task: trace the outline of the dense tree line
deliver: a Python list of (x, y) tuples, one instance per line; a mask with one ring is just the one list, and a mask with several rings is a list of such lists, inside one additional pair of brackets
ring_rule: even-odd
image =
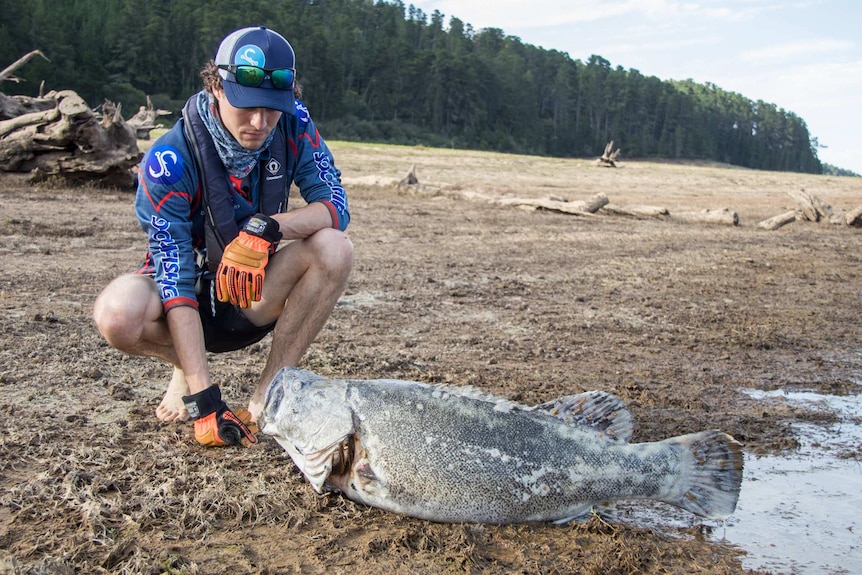
[(106, 98), (122, 103), (129, 116), (150, 94), (156, 107), (178, 110), (186, 97), (199, 89), (198, 72), (226, 33), (241, 26), (263, 24), (283, 33), (295, 47), (304, 99), (328, 137), (470, 148), (556, 156), (597, 156), (612, 139), (627, 157), (708, 159), (752, 168), (820, 173), (817, 145), (801, 118), (770, 103), (754, 101), (711, 84), (665, 81), (617, 66), (596, 55), (583, 62), (558, 51), (538, 48), (495, 28), (477, 30), (455, 17), (449, 18), (437, 11), (430, 15), (400, 1), (348, 0), (87, 0), (0, 0), (0, 62), (4, 67), (31, 49), (41, 49), (51, 62), (35, 59), (19, 72), (25, 84), (4, 84), (3, 90), (34, 95), (43, 79), (47, 89), (74, 89), (95, 107)]

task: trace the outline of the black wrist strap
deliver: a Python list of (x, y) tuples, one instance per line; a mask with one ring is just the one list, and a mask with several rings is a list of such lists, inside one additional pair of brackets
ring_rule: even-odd
[(247, 223), (243, 226), (243, 230), (248, 233), (266, 240), (273, 244), (279, 242), (282, 238), (282, 234), (279, 230), (280, 226), (276, 220), (262, 213), (258, 213), (251, 217)]
[(195, 420), (206, 416), (219, 410), (223, 403), (221, 397), (220, 389), (217, 385), (213, 385), (198, 393), (182, 397), (183, 401), (191, 419)]

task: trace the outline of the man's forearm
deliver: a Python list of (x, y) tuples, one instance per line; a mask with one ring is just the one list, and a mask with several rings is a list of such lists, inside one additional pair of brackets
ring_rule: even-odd
[(279, 222), (281, 232), (284, 240), (304, 239), (322, 229), (333, 227), (332, 217), (327, 207), (321, 203), (315, 202), (305, 206), (292, 210), (286, 213), (278, 214), (271, 216)]
[(191, 395), (201, 391), (212, 385), (208, 369), (204, 337), (199, 315), (195, 308), (188, 306), (172, 308), (167, 314), (167, 321), (173, 345), (179, 359), (187, 381)]

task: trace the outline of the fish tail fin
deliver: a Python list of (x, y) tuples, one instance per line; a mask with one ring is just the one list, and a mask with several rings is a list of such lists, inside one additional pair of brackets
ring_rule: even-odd
[(684, 464), (690, 466), (690, 473), (686, 474), (681, 496), (668, 502), (701, 516), (721, 519), (733, 513), (736, 507), (740, 490), (744, 460), (741, 444), (729, 435), (716, 430), (711, 430), (667, 439), (668, 443), (674, 444), (682, 451)]

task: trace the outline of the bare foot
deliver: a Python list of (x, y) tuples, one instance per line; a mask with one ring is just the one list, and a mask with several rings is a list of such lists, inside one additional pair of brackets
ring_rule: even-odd
[(161, 402), (155, 411), (158, 419), (165, 422), (186, 421), (189, 419), (189, 415), (182, 399), (183, 396), (189, 394), (189, 388), (184, 373), (181, 369), (174, 367), (173, 375), (166, 392)]
[(256, 391), (249, 401), (248, 410), (251, 416), (251, 422), (256, 423), (263, 410), (264, 406), (264, 401), (263, 392), (259, 393)]

